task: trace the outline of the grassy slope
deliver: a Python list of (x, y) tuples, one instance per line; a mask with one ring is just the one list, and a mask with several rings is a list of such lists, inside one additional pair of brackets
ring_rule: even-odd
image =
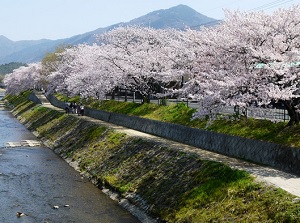
[[(198, 159), (199, 157), (167, 148), (158, 143), (128, 136), (122, 133), (113, 131), (105, 126), (98, 125), (78, 118), (34, 104), (21, 97), (10, 97), (6, 98), (15, 106), (14, 113), (24, 119), (30, 130), (37, 131), (44, 140), (48, 140), (61, 155), (79, 161), (81, 170), (90, 174), (99, 185), (108, 185), (120, 192), (123, 196), (132, 195), (131, 200), (144, 207), (150, 214), (170, 222), (300, 222), (300, 204), (293, 201), (294, 197), (280, 189), (273, 188), (254, 181), (252, 177), (246, 172), (232, 169), (220, 163)], [(139, 109), (134, 111), (141, 114), (150, 109)], [(146, 202), (141, 204), (139, 197)]]

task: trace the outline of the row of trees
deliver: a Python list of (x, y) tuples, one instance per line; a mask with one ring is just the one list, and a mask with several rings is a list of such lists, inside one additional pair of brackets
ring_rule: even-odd
[(47, 55), (42, 62), (18, 69), (4, 78), (8, 93), (16, 93), (29, 88), (44, 86), (49, 92), (57, 91), (68, 94), (103, 98), (107, 93), (113, 92), (117, 87), (140, 93), (146, 103), (152, 93), (160, 97), (176, 95), (183, 97), (190, 97), (201, 102), (201, 106), (195, 116), (200, 117), (216, 114), (222, 106), (227, 105), (245, 107), (253, 106), (264, 107), (276, 102), (284, 104), (290, 116), (290, 125), (299, 123), (300, 100), (299, 89), (299, 78), (300, 18), (300, 9), (297, 5), (288, 9), (280, 9), (269, 15), (262, 12), (254, 12), (246, 13), (237, 11), (233, 12), (227, 11), (224, 21), (219, 25), (212, 27), (204, 27), (199, 31), (189, 29), (184, 31), (171, 29), (163, 30), (158, 30), (146, 27), (120, 27), (98, 36), (98, 43), (93, 45), (86, 44), (63, 48), (52, 54)]

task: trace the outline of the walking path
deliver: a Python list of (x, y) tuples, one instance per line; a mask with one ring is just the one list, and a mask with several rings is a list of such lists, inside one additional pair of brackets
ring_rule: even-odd
[[(162, 138), (127, 128), (109, 123), (96, 119), (91, 118), (86, 116), (78, 116), (78, 117), (101, 124), (108, 126), (118, 131), (124, 132), (128, 135), (132, 136), (136, 136), (146, 138), (155, 141), (160, 142), (170, 147), (175, 149), (182, 150), (199, 155), (200, 159), (211, 160), (221, 162), (233, 168), (247, 171), (253, 175), (259, 180), (269, 183), (277, 187), (279, 187), (289, 192), (290, 193), (300, 197), (300, 176), (295, 175), (274, 169), (270, 167), (262, 166), (230, 157), (222, 155), (212, 152), (180, 143)], [(36, 96), (43, 102), (43, 106), (58, 110), (63, 111), (62, 109), (52, 106), (43, 94), (37, 93), (36, 92)]]

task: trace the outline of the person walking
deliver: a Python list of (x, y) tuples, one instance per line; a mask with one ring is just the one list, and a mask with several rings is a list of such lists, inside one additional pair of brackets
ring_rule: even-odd
[(66, 114), (69, 114), (70, 110), (70, 104), (68, 101), (65, 105), (65, 110)]
[(83, 117), (84, 113), (84, 105), (81, 104), (80, 107), (80, 115), (82, 115)]

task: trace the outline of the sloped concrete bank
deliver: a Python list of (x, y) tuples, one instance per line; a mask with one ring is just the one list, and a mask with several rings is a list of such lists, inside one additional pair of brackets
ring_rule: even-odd
[[(260, 164), (266, 165), (277, 168), (281, 170), (300, 175), (300, 149), (272, 143), (223, 134), (197, 129), (169, 123), (165, 123), (153, 120), (137, 117), (120, 114), (98, 110), (87, 108), (85, 108), (85, 115), (90, 117), (126, 127), (175, 141), (211, 151)], [(57, 107), (64, 108), (65, 103), (56, 99), (53, 95), (48, 96), (50, 103)]]

